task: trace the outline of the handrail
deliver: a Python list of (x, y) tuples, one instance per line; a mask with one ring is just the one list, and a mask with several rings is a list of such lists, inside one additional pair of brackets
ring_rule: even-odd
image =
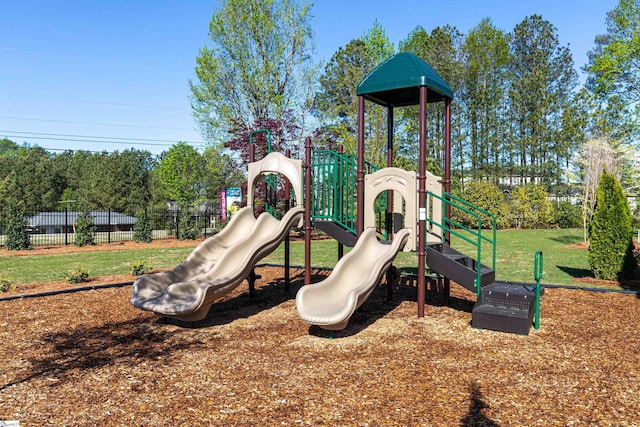
[[(475, 284), (476, 288), (477, 297), (480, 298), (481, 286), (481, 276), (482, 248), (482, 241), (492, 244), (492, 268), (495, 272), (496, 266), (496, 239), (497, 221), (495, 215), (465, 200), (446, 192), (441, 196), (427, 191), (427, 195), (441, 201), (443, 211), (446, 211), (447, 205), (461, 210), (477, 219), (477, 229), (472, 229), (445, 216), (441, 224), (430, 218), (426, 218), (427, 222), (441, 229), (442, 242), (444, 242), (446, 231), (456, 236), (476, 247), (476, 267), (477, 275)], [(492, 220), (492, 238), (487, 237), (482, 234), (482, 214), (489, 216)], [(462, 230), (472, 235), (471, 237), (463, 234), (458, 230)]]
[(251, 132), (249, 136), (249, 143), (251, 147), (253, 144), (253, 135), (259, 133), (266, 133), (267, 135), (267, 154), (271, 154), (271, 134), (269, 129), (259, 129)]
[(540, 327), (540, 303), (541, 291), (540, 282), (543, 276), (543, 252), (539, 250), (535, 253), (534, 262), (534, 279), (536, 282), (535, 310), (535, 316), (534, 327), (537, 331)]

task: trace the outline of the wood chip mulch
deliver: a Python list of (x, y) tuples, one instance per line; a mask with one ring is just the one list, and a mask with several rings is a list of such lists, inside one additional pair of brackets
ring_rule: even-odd
[(206, 319), (193, 325), (164, 320), (129, 305), (130, 287), (95, 290), (54, 296), (0, 302), (0, 420), (18, 420), (21, 426), (314, 426), (640, 426), (640, 300), (637, 296), (548, 288), (542, 300), (542, 326), (525, 337), (471, 328), (470, 324), (474, 295), (453, 284), (451, 307), (443, 306), (440, 294), (429, 290), (424, 318), (417, 318), (415, 286), (410, 282), (401, 282), (394, 290), (394, 300), (386, 301), (386, 287), (380, 286), (354, 316), (348, 327), (329, 340), (327, 332), (300, 321), (295, 306), (295, 293), (302, 283), (302, 271), (293, 271), (291, 291), (285, 294), (282, 268), (262, 267), (255, 298), (249, 299), (245, 282), (226, 298), (216, 303)]

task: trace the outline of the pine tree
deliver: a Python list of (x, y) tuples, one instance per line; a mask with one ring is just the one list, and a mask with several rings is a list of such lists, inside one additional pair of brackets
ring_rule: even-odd
[(137, 216), (137, 220), (133, 228), (134, 233), (133, 240), (137, 242), (143, 242), (148, 243), (152, 242), (152, 229), (151, 222), (150, 218), (146, 209), (142, 209)]
[(91, 245), (95, 244), (94, 238), (95, 226), (93, 219), (91, 215), (88, 211), (84, 210), (79, 213), (76, 221), (75, 230), (75, 245), (81, 247), (87, 245)]
[(7, 250), (18, 250), (31, 249), (30, 236), (27, 229), (27, 222), (25, 218), (25, 211), (23, 205), (11, 198), (8, 203), (8, 219), (6, 227), (5, 246)]
[(589, 227), (589, 237), (590, 241), (588, 253), (588, 259), (590, 267), (595, 277), (599, 279), (614, 280), (628, 277), (634, 272), (636, 267), (633, 255), (632, 230), (632, 217), (630, 208), (620, 184), (614, 175), (603, 171), (596, 195), (596, 204), (594, 214)]

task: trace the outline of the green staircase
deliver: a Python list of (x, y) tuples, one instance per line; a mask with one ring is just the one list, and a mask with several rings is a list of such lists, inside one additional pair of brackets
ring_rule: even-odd
[[(536, 315), (535, 325), (539, 325), (539, 285), (534, 287), (495, 281), (496, 245), (496, 218), (493, 214), (451, 194), (445, 193), (441, 197), (429, 192), (428, 197), (434, 197), (441, 200), (444, 209), (448, 204), (451, 210), (461, 211), (473, 219), (475, 227), (469, 227), (449, 218), (443, 218), (442, 223), (437, 223), (428, 217), (427, 221), (431, 227), (439, 228), (443, 237), (447, 232), (463, 240), (473, 248), (474, 256), (470, 256), (451, 247), (444, 241), (427, 242), (426, 255), (426, 262), (431, 271), (451, 280), (476, 293), (477, 299), (472, 312), (472, 326), (476, 328), (527, 335)], [(536, 276), (542, 272), (538, 273), (538, 255), (536, 255)], [(482, 260), (489, 258), (489, 265), (482, 264)], [(486, 246), (490, 247), (491, 253), (487, 256)]]

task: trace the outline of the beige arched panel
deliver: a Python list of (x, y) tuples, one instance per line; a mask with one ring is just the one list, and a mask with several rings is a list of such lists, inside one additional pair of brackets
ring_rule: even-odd
[(261, 175), (278, 174), (284, 175), (290, 182), (294, 191), (297, 205), (301, 205), (303, 198), (302, 188), (303, 184), (302, 179), (302, 162), (299, 160), (291, 159), (277, 152), (272, 152), (259, 161), (248, 164), (248, 173), (247, 206), (253, 206), (253, 200), (256, 182)]
[[(431, 193), (441, 198), (442, 198), (443, 192), (441, 177), (436, 176), (427, 171), (426, 172), (425, 188), (427, 192), (425, 199), (426, 215), (429, 218), (437, 224), (442, 224), (443, 218), (442, 200), (432, 196), (428, 193)], [(427, 239), (427, 243), (433, 243), (433, 240), (441, 241), (442, 235), (442, 231), (441, 227), (428, 222), (426, 223)]]
[(371, 174), (365, 176), (364, 224), (365, 228), (375, 228), (375, 201), (379, 194), (385, 191), (390, 190), (394, 191), (394, 212), (402, 213), (402, 203), (400, 197), (405, 200), (405, 209), (404, 228), (410, 229), (411, 233), (402, 251), (414, 251), (416, 247), (417, 225), (417, 182), (415, 173), (398, 168), (392, 167), (381, 169)]

